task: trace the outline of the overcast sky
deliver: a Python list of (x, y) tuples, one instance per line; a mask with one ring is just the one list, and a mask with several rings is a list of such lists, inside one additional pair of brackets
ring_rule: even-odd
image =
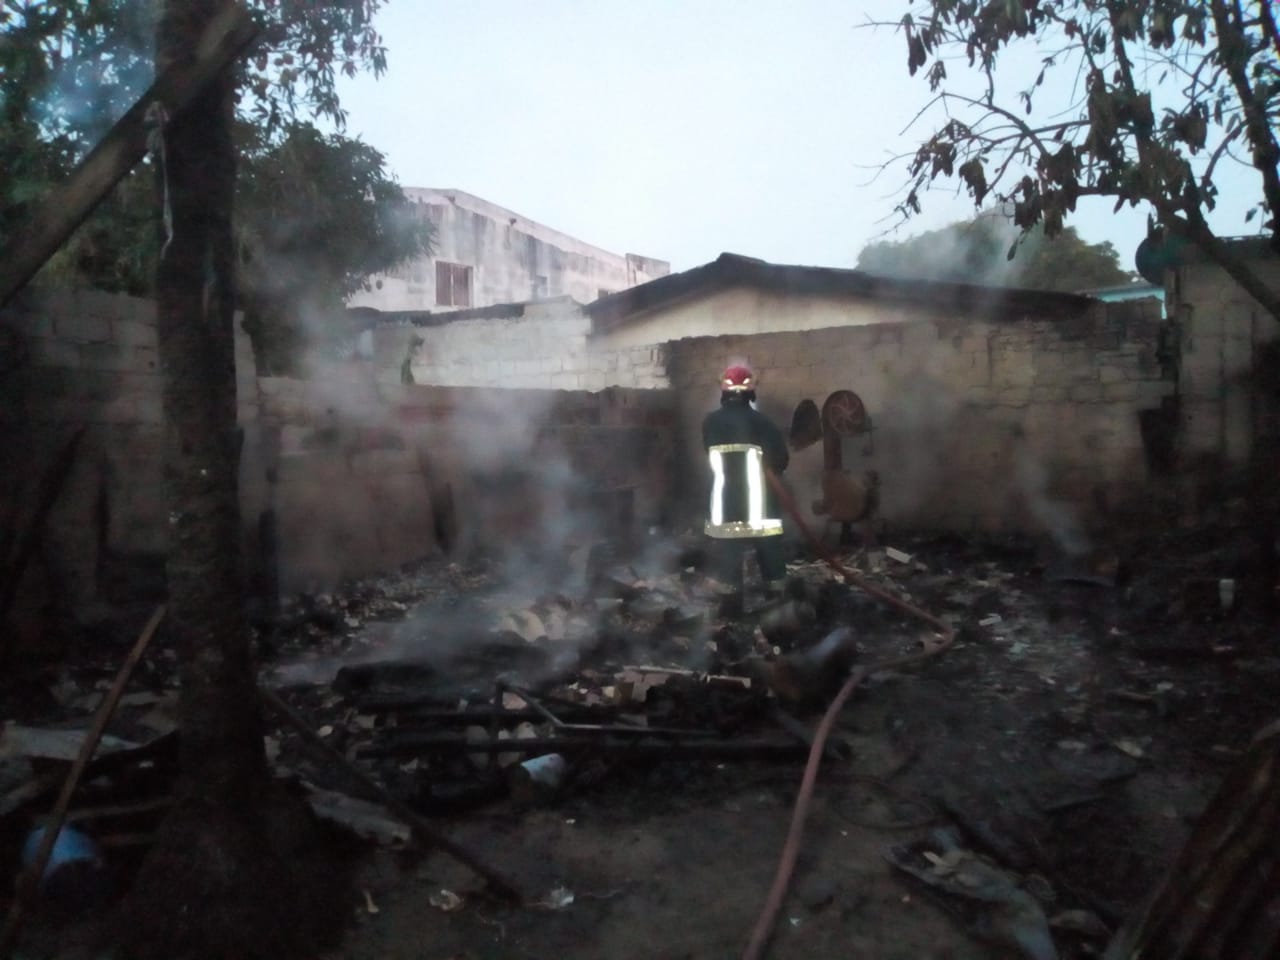
[[(389, 49), (389, 72), (342, 82), (341, 93), (350, 114), (348, 130), (383, 151), (402, 185), (462, 189), (608, 250), (656, 256), (683, 270), (730, 251), (779, 262), (853, 267), (860, 249), (894, 225), (893, 205), (906, 173), (902, 165), (876, 176), (878, 165), (932, 132), (926, 125), (902, 132), (929, 97), (927, 83), (906, 72), (905, 42), (896, 31), (859, 28), (868, 18), (897, 20), (909, 6), (902, 0), (389, 0), (377, 21)], [(1145, 232), (1145, 211), (1112, 212), (1112, 202), (1096, 201), (1070, 221), (1088, 241), (1112, 240), (1126, 269)], [(969, 216), (972, 206), (950, 183), (926, 196), (924, 213), (892, 236), (898, 239)], [(1248, 191), (1260, 192), (1244, 174), (1214, 224), (1225, 235), (1248, 233), (1243, 217)], [(1029, 51), (1006, 69), (1030, 77), (1035, 56)]]

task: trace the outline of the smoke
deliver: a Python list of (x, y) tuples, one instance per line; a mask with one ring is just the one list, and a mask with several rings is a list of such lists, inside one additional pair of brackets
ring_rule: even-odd
[(890, 399), (886, 408), (874, 419), (873, 449), (876, 455), (893, 464), (892, 474), (881, 478), (886, 481), (882, 491), (888, 512), (917, 513), (923, 506), (925, 514), (944, 510), (951, 468), (959, 438), (965, 433), (961, 426), (961, 400), (953, 390), (920, 370), (905, 375), (888, 385), (886, 392)]
[[(370, 432), (403, 444), (422, 472), (423, 496), (450, 487), (458, 526), (450, 555), (462, 563), (483, 558), (499, 578), (482, 605), (469, 604), (449, 614), (436, 610), (380, 634), (376, 654), (355, 653), (340, 660), (339, 665), (370, 656), (436, 659), (446, 655), (460, 636), (472, 638), (496, 627), (502, 616), (563, 595), (575, 601), (582, 598), (584, 553), (600, 540), (610, 518), (588, 476), (598, 476), (609, 451), (591, 447), (606, 432), (589, 426), (596, 402), (558, 391), (475, 388), (424, 388), (419, 401), (431, 412), (428, 421), (404, 421), (396, 416), (406, 389), (397, 380), (389, 384), (388, 371), (365, 363), (336, 364), (323, 354), (311, 353), (301, 365), (307, 374), (305, 408), (337, 437), (337, 443), (357, 452)], [(366, 495), (358, 480), (352, 496)], [(396, 509), (395, 499), (375, 508)]]
[(1074, 557), (1082, 556), (1091, 550), (1091, 542), (1071, 506), (1048, 495), (1048, 469), (1026, 446), (1020, 446), (1015, 457), (1015, 476), (1018, 487), (1032, 516), (1053, 539), (1056, 545), (1068, 555)]
[(152, 42), (155, 26), (155, 12), (152, 4), (125, 4), (119, 11), (119, 16), (90, 27), (77, 27), (74, 42), (70, 32), (50, 38), (48, 42), (58, 48), (52, 67), (41, 79), (43, 86), (32, 106), (32, 117), (49, 136), (69, 135), (80, 142), (85, 150), (98, 142), (152, 81), (154, 74)]
[[(1043, 242), (1042, 232), (1035, 232), (1025, 237), (1012, 220), (1012, 211), (995, 208), (979, 213), (973, 220), (957, 223), (898, 242), (888, 241), (870, 245), (859, 255), (858, 268), (882, 275), (996, 286), (1016, 286), (1036, 247)], [(1017, 255), (1011, 260), (1007, 255), (1013, 243), (1019, 243)]]

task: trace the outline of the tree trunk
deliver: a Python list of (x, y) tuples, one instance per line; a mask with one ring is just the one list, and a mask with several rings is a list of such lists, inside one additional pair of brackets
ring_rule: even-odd
[[(158, 174), (165, 232), (157, 277), (157, 328), (167, 426), (165, 467), (170, 539), (167, 560), (169, 626), (180, 656), (181, 776), (176, 803), (125, 901), (115, 935), (134, 959), (195, 960), (312, 956), (341, 921), (342, 878), (317, 840), (314, 822), (301, 799), (274, 785), (264, 756), (262, 715), (244, 600), (238, 488), (231, 221), (236, 157), (231, 136), (235, 82), (228, 70), (181, 115), (166, 124)], [(190, 55), (204, 27), (229, 0), (166, 0), (157, 30), (157, 69)]]
[(1196, 826), (1169, 874), (1145, 905), (1116, 936), (1105, 955), (1105, 960), (1270, 960), (1280, 955), (1280, 724), (1274, 724), (1258, 735), (1244, 758), (1226, 778)]
[[(184, 775), (212, 802), (236, 804), (248, 801), (267, 783), (261, 720), (243, 598), (233, 326), (233, 255), (231, 222), (235, 177), (235, 153), (231, 137), (233, 82), (228, 71), (166, 129), (160, 191), (171, 229), (157, 270), (157, 328), (167, 426), (166, 471), (170, 539), (167, 566), (171, 627), (180, 652), (182, 693), (180, 705)], [(157, 70), (186, 55), (223, 3), (218, 0), (170, 0), (165, 6), (157, 35)]]

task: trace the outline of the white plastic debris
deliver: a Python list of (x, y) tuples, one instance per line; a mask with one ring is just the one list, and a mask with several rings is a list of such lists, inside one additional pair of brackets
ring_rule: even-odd
[(446, 912), (452, 912), (461, 908), (465, 902), (464, 898), (452, 891), (444, 888), (440, 888), (432, 892), (428, 897), (428, 901), (431, 906)]
[(562, 909), (572, 904), (575, 899), (574, 892), (563, 886), (557, 886), (548, 893), (544, 898), (537, 902), (536, 906), (554, 910)]
[(1113, 741), (1112, 745), (1118, 750), (1127, 755), (1135, 759), (1141, 758), (1146, 754), (1141, 746), (1133, 740), (1125, 739)]

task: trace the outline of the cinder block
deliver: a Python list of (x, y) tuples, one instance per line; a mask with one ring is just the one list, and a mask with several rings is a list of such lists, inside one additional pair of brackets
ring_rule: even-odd
[(1013, 407), (1018, 408), (1027, 406), (1032, 400), (1032, 388), (1022, 387), (999, 387), (992, 390), (989, 401), (993, 405), (1003, 407)]
[(160, 362), (157, 348), (150, 346), (137, 346), (132, 348), (133, 359), (129, 369), (156, 374), (160, 373)]
[(1037, 383), (1030, 388), (1030, 400), (1034, 403), (1062, 403), (1071, 399), (1066, 385)]
[(56, 339), (53, 316), (46, 310), (12, 306), (0, 312), (0, 324), (26, 337)]
[(29, 337), (25, 342), (28, 357), (33, 365), (44, 367), (57, 367), (77, 370), (82, 364), (80, 345), (64, 340), (39, 337)]
[(1114, 384), (1122, 382), (1127, 379), (1126, 372), (1122, 367), (1110, 365), (1102, 365), (1097, 368), (1097, 377), (1100, 382), (1104, 384)]
[(125, 393), (94, 405), (85, 405), (85, 414), (95, 422), (99, 422), (111, 424), (133, 424), (141, 420), (137, 396)]
[(56, 337), (77, 343), (106, 343), (112, 340), (112, 325), (108, 319), (83, 313), (55, 316), (53, 324), (53, 330)]
[(116, 371), (128, 373), (136, 370), (136, 358), (133, 352), (133, 348), (123, 347), (111, 342), (105, 343), (84, 343), (79, 346), (82, 365), (85, 369)]
[(140, 389), (130, 392), (129, 398), (133, 406), (134, 422), (141, 424), (162, 424), (165, 420), (162, 391), (155, 389)]
[(1138, 383), (1130, 381), (1122, 382), (1104, 382), (1101, 386), (1101, 399), (1110, 402), (1127, 402), (1136, 401), (1140, 395), (1140, 391)]
[(1175, 386), (1171, 381), (1157, 380), (1138, 382), (1138, 400), (1145, 406), (1155, 407), (1160, 405), (1160, 400), (1175, 395)]
[(1094, 403), (1103, 399), (1102, 388), (1101, 384), (1095, 383), (1074, 383), (1068, 389), (1068, 396), (1074, 402)]
[(123, 347), (148, 347), (154, 349), (157, 345), (156, 328), (154, 322), (145, 322), (135, 319), (117, 319), (112, 322), (112, 338), (114, 342)]
[(94, 404), (106, 401), (120, 394), (127, 380), (127, 375), (117, 371), (108, 371), (93, 369), (83, 369), (74, 374), (69, 383), (67, 395), (86, 403)]

